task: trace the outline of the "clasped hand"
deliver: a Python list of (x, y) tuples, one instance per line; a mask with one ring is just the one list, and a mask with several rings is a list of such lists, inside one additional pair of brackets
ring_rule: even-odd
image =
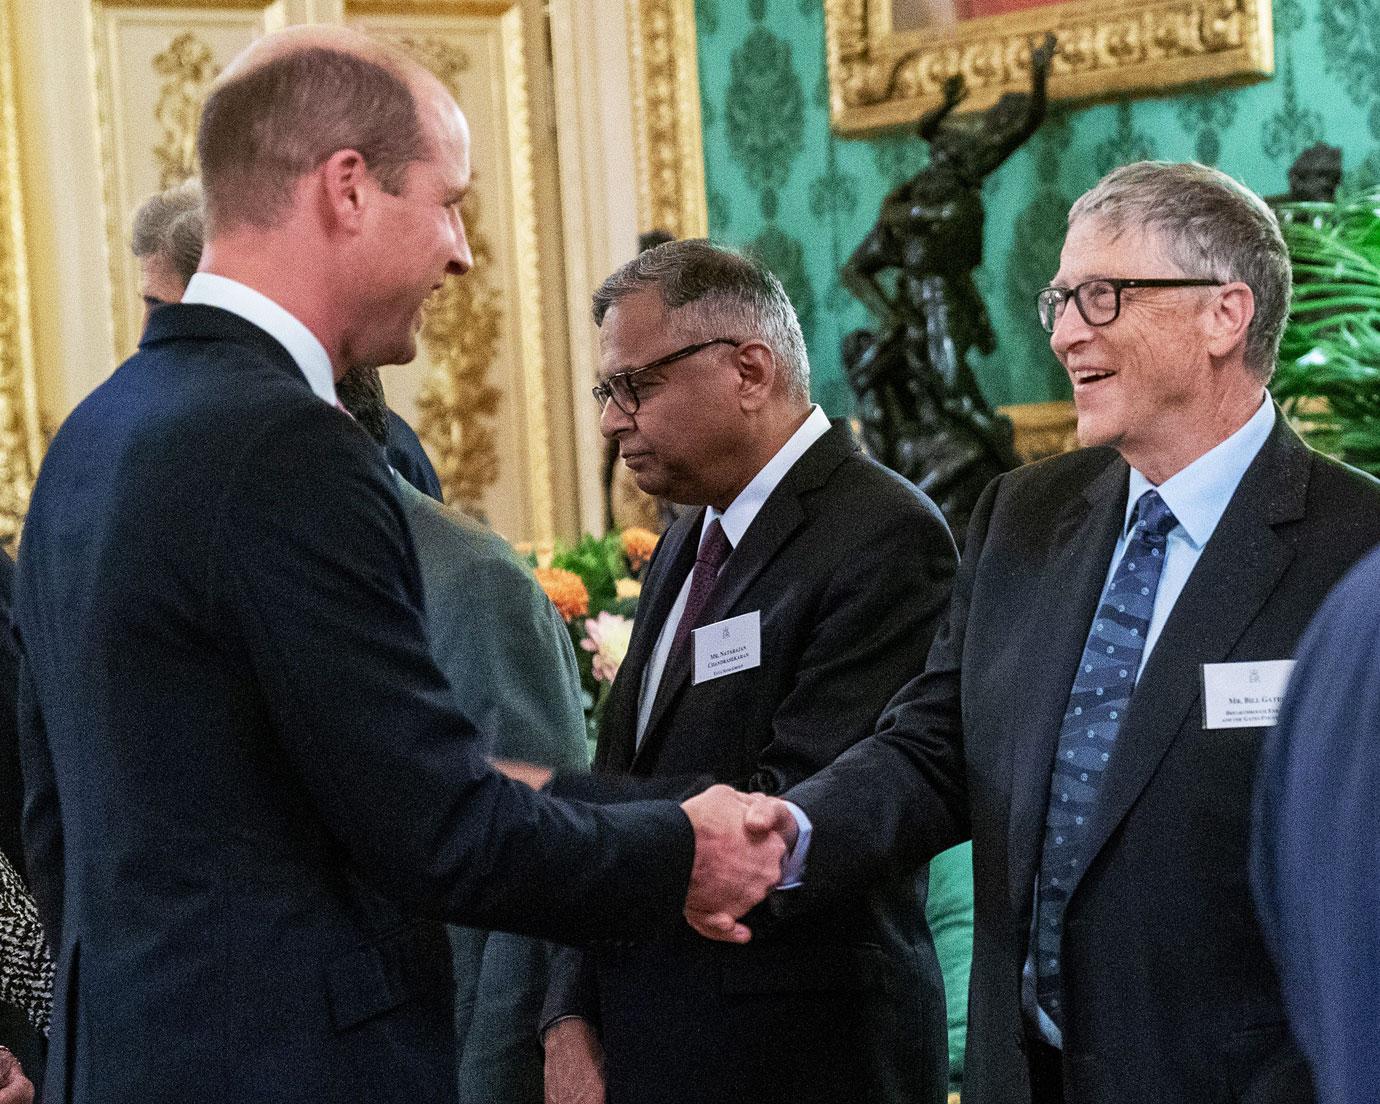
[(789, 808), (782, 800), (759, 794), (744, 794), (724, 785), (716, 785), (682, 804), (694, 828), (695, 854), (685, 909), (686, 920), (702, 937), (743, 944), (751, 938), (751, 931), (738, 920), (782, 881), (783, 863), (795, 845), (798, 828)]

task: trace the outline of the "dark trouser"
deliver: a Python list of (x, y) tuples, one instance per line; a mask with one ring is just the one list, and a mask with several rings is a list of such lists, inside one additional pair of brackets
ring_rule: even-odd
[(1026, 1052), (1030, 1069), (1032, 1096), (1032, 1104), (1063, 1104), (1062, 1052), (1035, 1036), (1028, 1035), (1026, 1041)]

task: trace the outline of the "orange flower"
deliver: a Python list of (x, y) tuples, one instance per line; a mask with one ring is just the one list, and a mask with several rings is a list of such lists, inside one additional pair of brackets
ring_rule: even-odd
[(587, 588), (578, 574), (565, 569), (550, 567), (538, 567), (533, 571), (536, 579), (563, 619), (568, 623), (574, 617), (588, 614), (589, 598)]
[(624, 553), (628, 560), (631, 569), (635, 574), (649, 561), (659, 539), (656, 534), (647, 529), (639, 527), (629, 527), (621, 532), (621, 542)]

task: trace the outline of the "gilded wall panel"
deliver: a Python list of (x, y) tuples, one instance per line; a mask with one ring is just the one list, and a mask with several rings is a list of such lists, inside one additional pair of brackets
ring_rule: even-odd
[(476, 268), (466, 278), (450, 281), (427, 309), (418, 360), (383, 372), (391, 403), (418, 429), (436, 464), (449, 500), (480, 514), (510, 539), (549, 540), (555, 533), (553, 453), (547, 407), (548, 397), (542, 292), (543, 265), (559, 265), (559, 256), (544, 256), (538, 238), (533, 176), (536, 157), (553, 157), (555, 151), (534, 146), (528, 108), (528, 58), (523, 22), (528, 4), (484, 1), (365, 0), (346, 4), (346, 21), (394, 42), (437, 74), (464, 108), (471, 127), (473, 173), (482, 182), (464, 207)]
[(0, 1), (0, 542), (14, 548), (44, 446), (38, 421), (21, 185), (11, 15), (8, 0)]
[(136, 347), (142, 318), (136, 265), (128, 249), (132, 214), (144, 198), (191, 175), (195, 169), (195, 128), (205, 93), (223, 65), (258, 35), (275, 25), (278, 6), (259, 3), (192, 3), (180, 7), (107, 2), (94, 4), (94, 52), (112, 311), (118, 362)]
[(640, 231), (663, 229), (680, 238), (706, 237), (708, 231), (693, 0), (626, 0), (633, 94), (634, 138), (636, 144)]

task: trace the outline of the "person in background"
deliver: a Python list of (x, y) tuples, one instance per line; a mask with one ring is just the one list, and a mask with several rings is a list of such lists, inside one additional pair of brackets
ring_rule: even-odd
[[(205, 232), (202, 187), (194, 177), (147, 198), (134, 214), (131, 247), (139, 268), (139, 289), (144, 307), (143, 325), (146, 330), (151, 312), (166, 304), (180, 302), (201, 260)], [(385, 408), (388, 436), (386, 450), (389, 464), (410, 484), (437, 501), (444, 499), (439, 478), (414, 429), (391, 408)]]
[[(52, 966), (24, 879), (25, 865), (21, 834), (23, 796), (16, 708), (18, 660), (11, 638), (11, 607), (14, 567), (8, 555), (0, 550), (0, 1043), (31, 1076), (35, 1089), (41, 1089), (43, 1064), (46, 1054), (46, 1007), (51, 1001)], [(35, 1022), (34, 1013), (42, 1009), (41, 1025)], [(0, 1104), (7, 1100), (0, 1090)]]
[[(439, 504), (399, 477), (396, 487), (413, 537), (423, 582), (425, 617), (430, 647), (459, 707), (481, 734), (489, 757), (533, 763), (556, 770), (584, 770), (587, 766), (587, 745), (578, 666), (568, 631), (551, 602), (502, 537), (456, 508)], [(460, 1101), (541, 1104), (543, 1055), (536, 1028), (546, 987), (549, 944), (523, 936), (448, 925), (455, 979)], [(386, 400), (377, 368), (355, 368), (337, 381), (337, 395), (343, 406), (381, 447), (387, 443)]]
[(969, 983), (972, 962), (974, 901), (971, 842), (964, 842), (939, 854), (929, 863), (929, 891), (926, 903), (926, 919), (934, 941), (935, 951), (943, 976), (948, 1029), (949, 1091), (951, 1102), (961, 1092), (966, 1051)]
[(26, 1076), (18, 1058), (6, 1047), (0, 1044), (0, 1104), (33, 1104), (35, 1097), (34, 1085)]
[(1260, 765), (1254, 837), (1254, 885), (1262, 921), (1281, 974), (1283, 996), (1293, 1029), (1314, 1073), (1320, 1099), (1328, 1104), (1374, 1104), (1380, 1091), (1380, 746), (1380, 549), (1358, 564), (1330, 595), (1302, 641), (1278, 724), (1269, 736)]

